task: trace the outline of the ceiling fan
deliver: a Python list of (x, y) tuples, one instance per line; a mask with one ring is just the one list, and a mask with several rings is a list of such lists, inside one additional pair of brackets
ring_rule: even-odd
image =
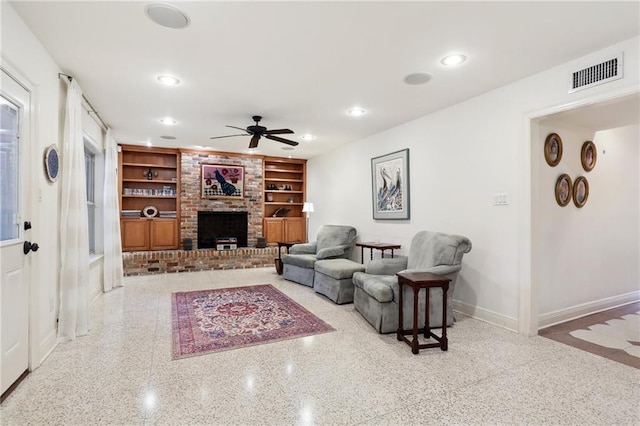
[(254, 116), (251, 118), (255, 121), (255, 125), (249, 126), (245, 129), (239, 127), (227, 125), (226, 127), (232, 128), (244, 131), (246, 133), (240, 134), (228, 135), (224, 136), (212, 137), (209, 139), (214, 139), (230, 137), (251, 135), (252, 137), (248, 148), (256, 148), (261, 137), (269, 139), (290, 145), (296, 146), (300, 143), (273, 135), (280, 134), (293, 134), (294, 132), (289, 129), (278, 129), (268, 130), (266, 127), (258, 125), (262, 118), (261, 116)]

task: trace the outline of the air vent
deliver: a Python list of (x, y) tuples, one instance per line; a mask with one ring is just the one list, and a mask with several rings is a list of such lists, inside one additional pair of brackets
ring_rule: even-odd
[(623, 54), (621, 53), (616, 56), (603, 62), (573, 72), (570, 76), (569, 89), (569, 93), (571, 93), (619, 79), (623, 77)]

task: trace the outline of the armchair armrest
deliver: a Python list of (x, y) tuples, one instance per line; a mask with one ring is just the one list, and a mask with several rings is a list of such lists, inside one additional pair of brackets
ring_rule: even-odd
[(312, 242), (310, 243), (305, 243), (295, 244), (289, 248), (289, 254), (316, 254), (317, 244), (316, 242)]
[(323, 259), (333, 258), (344, 257), (346, 253), (346, 251), (351, 245), (340, 245), (333, 247), (329, 247), (319, 250), (316, 256), (318, 260)]
[(365, 273), (369, 274), (376, 275), (394, 275), (399, 272), (404, 270), (407, 266), (408, 258), (405, 256), (396, 256), (393, 258), (387, 258), (377, 259), (373, 260), (367, 264)]
[(448, 275), (457, 272), (461, 270), (461, 265), (439, 265), (434, 267), (426, 268), (422, 268), (406, 269), (401, 272), (426, 272), (435, 274), (440, 275)]

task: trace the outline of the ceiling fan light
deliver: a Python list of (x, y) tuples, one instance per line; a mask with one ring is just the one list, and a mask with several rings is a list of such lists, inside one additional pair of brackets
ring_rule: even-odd
[(172, 86), (180, 84), (180, 80), (174, 76), (165, 74), (166, 75), (159, 75), (157, 78), (158, 81), (163, 84), (168, 86)]
[(311, 134), (305, 134), (301, 136), (301, 140), (302, 139), (306, 141), (309, 141), (317, 139), (315, 138), (317, 137)]
[(459, 65), (465, 62), (467, 58), (465, 55), (456, 53), (457, 54), (452, 54), (448, 55), (441, 59), (440, 63), (446, 66), (454, 66)]
[(177, 121), (169, 117), (165, 117), (160, 120), (161, 123), (167, 125), (175, 125)]
[(366, 110), (362, 108), (358, 107), (355, 107), (350, 109), (346, 112), (350, 115), (356, 117), (362, 116), (362, 115), (366, 114)]

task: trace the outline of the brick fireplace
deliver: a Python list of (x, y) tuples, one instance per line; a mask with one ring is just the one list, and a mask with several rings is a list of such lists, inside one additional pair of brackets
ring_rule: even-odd
[[(180, 228), (182, 241), (180, 247), (184, 248), (184, 239), (192, 239), (194, 249), (201, 248), (197, 246), (198, 238), (198, 212), (215, 212), (240, 213), (247, 212), (247, 224), (246, 247), (256, 247), (257, 237), (262, 235), (262, 159), (232, 154), (209, 153), (183, 150), (181, 157), (181, 221)], [(244, 199), (228, 199), (224, 198), (214, 199), (201, 198), (200, 176), (202, 164), (226, 164), (244, 167), (245, 181), (244, 179), (245, 195)]]

